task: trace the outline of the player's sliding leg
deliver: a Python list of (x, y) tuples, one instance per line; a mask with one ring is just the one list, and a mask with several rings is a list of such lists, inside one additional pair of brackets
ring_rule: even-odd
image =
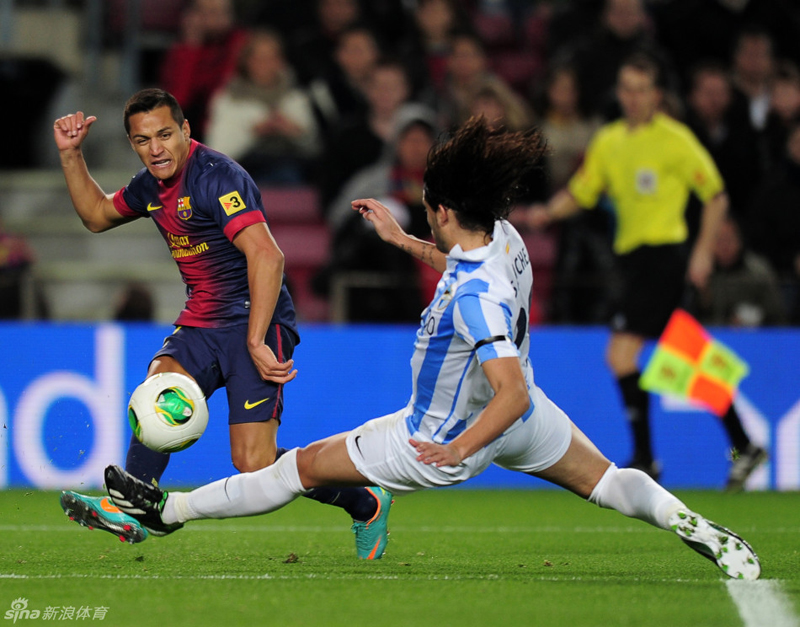
[[(298, 465), (298, 449), (286, 452), (274, 465), (251, 473), (244, 473), (217, 481), (187, 493), (176, 492), (168, 493), (142, 483), (115, 466), (106, 468), (106, 485), (113, 500), (120, 508), (134, 516), (149, 528), (167, 527), (196, 519), (240, 517), (272, 512), (282, 507), (308, 491), (301, 480)], [(378, 488), (371, 488), (376, 502), (376, 510), (370, 520), (353, 523), (360, 557), (366, 559), (379, 559), (384, 551), (387, 537), (386, 526), (392, 496)], [(356, 483), (364, 479), (349, 467), (339, 475), (333, 473), (325, 480), (316, 483)], [(320, 442), (318, 448), (331, 441), (339, 455), (339, 462), (347, 456), (344, 440), (335, 438)], [(335, 488), (346, 495), (355, 488)]]
[(691, 548), (711, 560), (729, 577), (756, 580), (760, 574), (760, 564), (752, 548), (738, 535), (690, 510), (685, 504), (642, 471), (630, 468), (619, 469), (608, 461), (579, 429), (572, 424), (573, 437), (567, 452), (556, 464), (536, 475), (568, 488), (601, 507), (615, 510), (629, 517), (636, 518), (662, 529), (674, 532)]
[(612, 463), (587, 500), (602, 507), (614, 509), (627, 516), (637, 518), (660, 528), (673, 531), (690, 547), (713, 562), (727, 575), (734, 578), (754, 580), (760, 576), (760, 564), (752, 548), (740, 536), (692, 511), (678, 499), (659, 485), (644, 472), (631, 468), (619, 469)]

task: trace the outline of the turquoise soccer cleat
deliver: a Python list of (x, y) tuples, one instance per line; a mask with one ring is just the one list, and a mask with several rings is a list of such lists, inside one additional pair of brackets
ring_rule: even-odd
[(117, 536), (121, 541), (133, 544), (144, 541), (149, 536), (148, 532), (137, 520), (123, 512), (113, 504), (108, 496), (98, 497), (87, 496), (71, 491), (63, 491), (60, 498), (61, 506), (70, 519), (91, 530), (96, 529), (107, 531)]
[(351, 528), (356, 537), (357, 554), (359, 559), (374, 560), (379, 559), (383, 556), (388, 540), (387, 522), (390, 509), (393, 502), (392, 495), (383, 488), (365, 488), (376, 500), (378, 504), (377, 509), (373, 517), (367, 521), (354, 521)]

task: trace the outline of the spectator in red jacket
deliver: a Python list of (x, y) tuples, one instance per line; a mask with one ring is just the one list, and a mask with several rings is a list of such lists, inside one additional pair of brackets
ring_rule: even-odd
[(207, 108), (213, 93), (233, 76), (241, 50), (247, 39), (246, 31), (237, 25), (232, 0), (191, 0), (182, 16), (180, 37), (167, 52), (161, 70), (161, 86), (175, 96), (193, 127), (193, 138), (202, 141), (207, 117)]

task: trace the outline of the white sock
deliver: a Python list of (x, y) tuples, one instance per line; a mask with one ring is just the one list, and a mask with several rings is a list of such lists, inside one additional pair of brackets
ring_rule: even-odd
[(644, 472), (629, 468), (619, 469), (612, 463), (587, 499), (603, 508), (614, 509), (627, 516), (639, 519), (666, 530), (670, 530), (669, 518), (675, 511), (687, 508), (680, 500), (662, 487)]
[(208, 484), (190, 492), (173, 492), (169, 493), (162, 515), (162, 520), (168, 524), (196, 519), (241, 517), (272, 512), (284, 506), (306, 491), (301, 482), (297, 467), (297, 448), (286, 453), (274, 464), (254, 472), (240, 474)]

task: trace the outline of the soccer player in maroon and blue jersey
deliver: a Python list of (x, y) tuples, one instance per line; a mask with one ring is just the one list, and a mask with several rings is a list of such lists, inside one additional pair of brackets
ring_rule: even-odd
[[(293, 303), (284, 283), (284, 257), (269, 230), (259, 190), (249, 175), (235, 161), (191, 139), (190, 127), (174, 97), (161, 89), (145, 89), (132, 96), (125, 106), (124, 121), (130, 143), (145, 166), (124, 189), (107, 195), (91, 177), (80, 148), (96, 118), (79, 112), (57, 119), (53, 129), (67, 185), (76, 211), (88, 230), (99, 233), (141, 217), (152, 218), (165, 240), (186, 284), (187, 302), (175, 323), (176, 329), (150, 362), (148, 377), (161, 372), (177, 372), (195, 379), (207, 397), (222, 386), (227, 390), (231, 452), (234, 465), (240, 472), (250, 472), (272, 464), (282, 451), (277, 448), (277, 431), (283, 408), (282, 387), (297, 375), (291, 355), (299, 340)], [(308, 497), (342, 507), (353, 516), (359, 557), (373, 559), (381, 556), (386, 542), (386, 521), (392, 496), (378, 488), (325, 489), (311, 491)], [(132, 543), (146, 539), (148, 531), (103, 500), (69, 491), (62, 494), (62, 505), (71, 518), (84, 525), (107, 530)], [(170, 456), (150, 450), (132, 437), (126, 461), (127, 470), (147, 483), (160, 480)]]

